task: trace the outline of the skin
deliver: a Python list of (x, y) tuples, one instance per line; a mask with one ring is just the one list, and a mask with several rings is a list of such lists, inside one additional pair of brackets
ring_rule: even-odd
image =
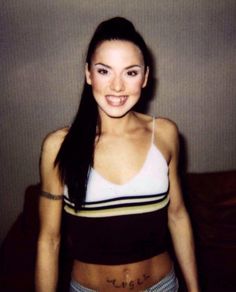
[[(106, 179), (117, 184), (124, 184), (137, 174), (144, 162), (151, 143), (152, 129), (152, 117), (134, 112), (132, 108), (139, 100), (142, 88), (146, 86), (148, 75), (148, 68), (145, 70), (141, 51), (134, 45), (128, 41), (104, 41), (95, 51), (90, 66), (86, 63), (85, 74), (87, 83), (92, 86), (93, 93), (98, 105), (99, 114), (101, 119), (101, 134), (95, 148), (94, 159), (94, 168)], [(169, 175), (170, 185), (169, 189), (170, 203), (168, 207), (168, 225), (173, 240), (175, 251), (189, 291), (199, 291), (197, 281), (193, 239), (189, 218), (184, 205), (177, 171), (179, 146), (178, 137), (178, 129), (174, 123), (167, 119), (159, 118), (155, 121), (155, 144), (161, 152), (169, 167)], [(140, 262), (123, 265), (97, 265), (85, 263), (75, 260), (72, 271), (72, 278), (88, 288), (103, 291), (142, 291), (160, 281), (172, 269), (172, 262), (168, 253), (164, 252), (152, 258)], [(57, 278), (58, 256), (60, 241), (60, 230), (62, 206), (62, 201), (55, 201), (40, 197), (40, 206), (41, 229), (38, 242), (38, 253), (36, 269), (36, 292), (56, 291)], [(58, 195), (63, 193), (63, 186), (60, 181), (57, 168), (53, 168), (53, 163), (62, 142), (68, 129), (61, 129), (47, 136), (43, 144), (41, 160), (41, 178), (43, 190)], [(123, 167), (130, 164), (130, 167)]]
[(96, 50), (92, 58), (92, 60), (89, 71), (87, 63), (85, 73), (87, 83), (91, 85), (92, 87), (93, 94), (98, 105), (99, 112), (101, 119), (108, 117), (121, 117), (128, 113), (137, 102), (139, 100), (142, 88), (146, 86), (149, 70), (145, 70), (142, 54), (138, 47), (127, 41), (115, 41), (104, 41)]

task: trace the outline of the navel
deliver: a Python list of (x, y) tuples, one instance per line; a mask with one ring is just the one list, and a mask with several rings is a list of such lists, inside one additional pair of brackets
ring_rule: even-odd
[(124, 268), (123, 271), (123, 273), (125, 281), (128, 281), (126, 282), (130, 281), (130, 269), (126, 268)]

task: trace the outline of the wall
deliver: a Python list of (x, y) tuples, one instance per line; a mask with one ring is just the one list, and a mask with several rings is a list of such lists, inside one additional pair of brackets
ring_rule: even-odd
[(66, 0), (45, 0), (35, 1), (27, 0), (17, 1), (2, 1), (0, 10), (2, 39), (1, 45), (0, 84), (0, 125), (1, 143), (0, 154), (1, 158), (0, 211), (0, 241), (4, 238), (7, 232), (22, 210), (26, 187), (39, 182), (38, 165), (41, 142), (47, 133), (70, 123), (76, 111), (79, 100), (79, 93), (83, 80), (84, 58), (87, 44), (98, 22), (113, 16), (121, 15), (133, 21), (148, 43), (156, 61), (156, 78), (158, 82), (157, 90), (149, 108), (149, 113), (158, 116), (166, 116), (175, 121), (178, 125), (186, 147), (188, 158), (187, 169), (192, 172), (218, 171), (236, 168), (236, 129), (235, 124), (236, 110), (235, 63), (236, 59), (235, 48), (236, 43), (235, 28), (236, 2), (232, 0), (219, 1), (203, 0), (194, 1), (190, 0), (173, 1), (169, 0), (150, 1), (134, 0), (98, 1)]

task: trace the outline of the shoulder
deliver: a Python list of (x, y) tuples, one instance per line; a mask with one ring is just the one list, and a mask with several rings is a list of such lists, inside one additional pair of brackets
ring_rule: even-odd
[(172, 154), (177, 151), (178, 153), (179, 143), (179, 130), (177, 124), (173, 121), (167, 118), (157, 118), (155, 121), (155, 136), (159, 138), (164, 144), (167, 148)]
[[(40, 172), (42, 184), (43, 189), (54, 194), (58, 194), (61, 193), (61, 187), (60, 180), (57, 166), (55, 169), (55, 160), (60, 149), (62, 143), (68, 131), (65, 127), (64, 129), (60, 129), (50, 133), (45, 137), (43, 142), (42, 145), (40, 159)], [(60, 192), (59, 190), (60, 187)]]
[(57, 154), (68, 132), (68, 128), (61, 128), (63, 129), (59, 129), (48, 134), (47, 135), (44, 139), (42, 145), (42, 154), (46, 154), (51, 155), (55, 157)]
[(153, 120), (154, 118), (155, 126), (155, 131), (158, 136), (161, 135), (161, 139), (162, 138), (169, 140), (178, 140), (179, 132), (177, 124), (173, 121), (169, 119), (164, 117), (160, 117), (156, 118), (150, 115), (134, 112), (135, 116), (141, 121), (145, 124), (146, 124), (149, 129), (152, 130)]
[(173, 139), (178, 137), (179, 133), (178, 127), (176, 123), (173, 121), (167, 118), (164, 118), (160, 117), (155, 119), (156, 127), (155, 126), (156, 131), (158, 131), (163, 135), (170, 137), (168, 138), (173, 138)]

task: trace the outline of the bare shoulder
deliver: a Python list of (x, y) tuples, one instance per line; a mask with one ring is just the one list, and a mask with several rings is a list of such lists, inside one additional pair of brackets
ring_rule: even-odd
[[(156, 124), (155, 127), (155, 132), (156, 130), (155, 136), (158, 135), (161, 139), (166, 140), (172, 142), (176, 140), (178, 140), (179, 132), (177, 124), (173, 121), (167, 118), (163, 117), (159, 117), (154, 119)], [(135, 116), (141, 121), (141, 123), (145, 125), (152, 131), (153, 116), (141, 113), (134, 112)]]
[(155, 130), (156, 128), (155, 134), (164, 144), (169, 150), (171, 152), (178, 150), (179, 144), (179, 132), (177, 124), (171, 120), (167, 118), (157, 118), (156, 121), (156, 125)]
[(66, 128), (61, 128), (63, 129), (59, 129), (50, 133), (44, 138), (42, 146), (43, 146), (43, 150), (51, 150), (60, 148), (61, 145), (64, 140), (64, 139), (68, 132), (68, 129)]
[(172, 136), (173, 138), (177, 136), (179, 132), (177, 124), (173, 121), (167, 118), (157, 118), (156, 121), (156, 129), (160, 131), (162, 135)]
[(42, 153), (46, 153), (51, 155), (55, 157), (57, 154), (59, 150), (64, 139), (68, 132), (68, 128), (62, 128), (48, 134), (44, 139), (42, 145)]
[(54, 163), (62, 143), (65, 137), (68, 132), (68, 129), (64, 128), (60, 129), (48, 134), (45, 138), (42, 145), (40, 160), (40, 173), (41, 177), (42, 189), (53, 194), (61, 194), (62, 192), (62, 186), (57, 167), (55, 169)]

